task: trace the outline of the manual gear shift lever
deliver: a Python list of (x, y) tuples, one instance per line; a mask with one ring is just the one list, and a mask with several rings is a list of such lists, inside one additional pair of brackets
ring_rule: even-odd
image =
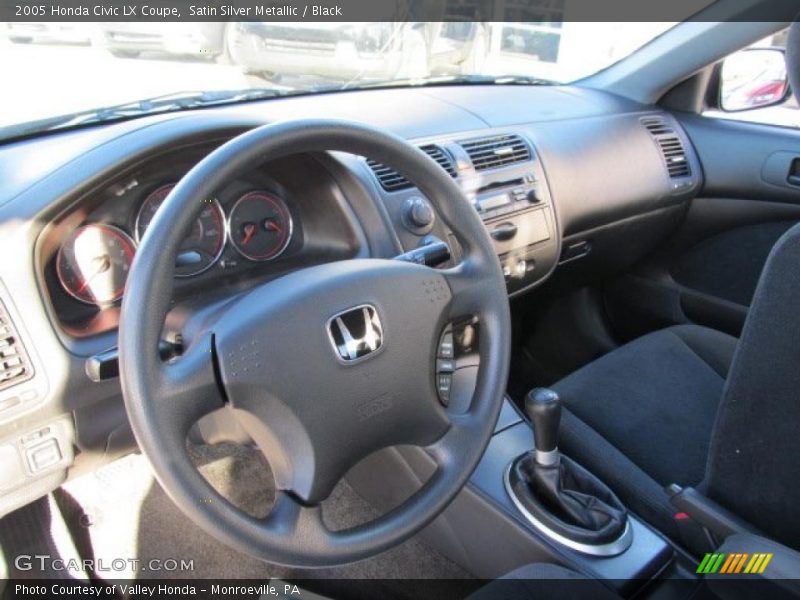
[(535, 388), (528, 393), (525, 402), (525, 411), (533, 426), (534, 434), (534, 442), (536, 450), (535, 459), (538, 464), (545, 466), (549, 466), (558, 462), (559, 455), (558, 450), (558, 437), (561, 414), (561, 402), (557, 392), (547, 388)]
[(535, 451), (526, 452), (515, 459), (510, 465), (506, 481), (506, 487), (513, 501), (534, 526), (550, 538), (579, 551), (598, 556), (612, 556), (620, 553), (629, 547), (632, 539), (625, 507), (605, 484), (568, 457), (560, 454), (558, 448), (561, 413), (561, 400), (555, 391), (544, 388), (534, 388), (525, 398), (525, 411), (533, 426)]

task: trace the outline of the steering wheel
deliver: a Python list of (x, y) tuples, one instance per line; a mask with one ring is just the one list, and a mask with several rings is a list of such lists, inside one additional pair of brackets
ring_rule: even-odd
[[(510, 356), (510, 316), (503, 275), (489, 236), (459, 187), (431, 158), (394, 134), (361, 124), (328, 120), (299, 120), (266, 125), (240, 135), (212, 152), (183, 177), (157, 212), (139, 246), (128, 277), (119, 330), (120, 375), (127, 414), (137, 441), (167, 494), (190, 519), (227, 545), (269, 562), (302, 567), (332, 566), (367, 558), (409, 538), (437, 516), (466, 483), (485, 450), (502, 405)], [(275, 158), (309, 151), (341, 151), (373, 158), (404, 173), (429, 199), (463, 246), (463, 260), (456, 267), (440, 270), (406, 262), (381, 259), (354, 259), (306, 268), (271, 281), (239, 296), (188, 341), (182, 356), (164, 363), (157, 350), (173, 292), (175, 260), (181, 243), (204, 207), (203, 200), (227, 183)], [(195, 468), (185, 447), (188, 430), (202, 416), (227, 404), (267, 458), (276, 479), (276, 499), (270, 514), (262, 520), (243, 513), (215, 491)], [(431, 477), (404, 503), (374, 521), (347, 530), (331, 531), (323, 522), (320, 505), (349, 468), (373, 452), (396, 444), (423, 447), (437, 465)], [(437, 397), (435, 364), (440, 334), (447, 323), (466, 316), (478, 317), (480, 366), (470, 407), (460, 413), (444, 407)]]

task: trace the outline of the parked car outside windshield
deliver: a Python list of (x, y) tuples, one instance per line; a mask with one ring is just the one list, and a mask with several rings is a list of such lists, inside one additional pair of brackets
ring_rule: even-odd
[[(65, 29), (57, 24), (0, 24), (0, 76), (5, 88), (16, 91), (3, 97), (0, 115), (0, 139), (47, 129), (78, 124), (91, 119), (84, 115), (77, 119), (59, 117), (172, 94), (230, 91), (229, 101), (244, 100), (241, 90), (270, 89), (276, 94), (303, 94), (381, 85), (427, 85), (458, 78), (525, 77), (532, 81), (567, 82), (589, 75), (625, 57), (673, 25), (668, 23), (457, 22), (317, 23), (288, 22), (196, 23), (87, 23)], [(145, 103), (120, 111), (114, 110), (102, 115), (104, 120), (148, 111)], [(191, 107), (201, 102), (158, 103), (158, 111)], [(215, 102), (226, 101), (218, 93)]]

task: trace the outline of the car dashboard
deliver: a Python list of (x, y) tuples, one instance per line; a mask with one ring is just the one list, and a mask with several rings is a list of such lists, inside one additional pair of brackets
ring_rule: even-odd
[[(510, 297), (518, 297), (563, 278), (579, 281), (627, 267), (651, 250), (674, 229), (702, 182), (699, 164), (686, 135), (671, 114), (601, 93), (570, 86), (446, 86), (433, 88), (356, 91), (280, 99), (152, 116), (32, 138), (0, 145), (0, 250), (5, 258), (0, 265), (0, 450), (4, 467), (0, 481), (0, 515), (54, 489), (68, 477), (90, 470), (136, 448), (127, 422), (118, 378), (98, 375), (91, 362), (114, 354), (125, 280), (147, 226), (173, 185), (215, 148), (253, 127), (289, 118), (345, 118), (387, 128), (418, 146), (454, 178), (493, 239)], [(188, 314), (211, 309), (263, 283), (304, 267), (353, 258), (410, 258), (425, 245), (444, 242), (450, 254), (437, 268), (458, 263), (460, 243), (413, 182), (387, 165), (338, 151), (289, 155), (239, 176), (207, 198), (196, 224), (186, 233), (177, 264), (172, 306), (163, 337), (177, 346)]]

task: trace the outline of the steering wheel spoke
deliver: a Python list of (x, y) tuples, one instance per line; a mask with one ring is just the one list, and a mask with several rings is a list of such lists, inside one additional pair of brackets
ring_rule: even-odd
[(214, 373), (214, 358), (213, 337), (210, 333), (206, 333), (194, 342), (181, 356), (162, 365), (160, 374), (161, 391), (156, 402), (156, 409), (160, 414), (174, 429), (176, 433), (185, 435), (193, 424), (203, 416), (224, 406), (224, 401)]
[(296, 496), (288, 492), (280, 490), (276, 492), (276, 497), (271, 511), (263, 520), (263, 527), (270, 535), (292, 539), (302, 530), (317, 529), (322, 526), (321, 509), (319, 505), (309, 506), (303, 505)]
[(448, 320), (454, 320), (463, 317), (475, 315), (482, 308), (483, 290), (486, 284), (485, 279), (478, 277), (475, 271), (476, 267), (471, 261), (465, 260), (455, 267), (440, 272), (443, 276), (450, 289), (451, 299), (446, 309), (446, 316)]
[(451, 424), (445, 433), (434, 442), (423, 448), (434, 461), (440, 470), (446, 470), (459, 462), (459, 455), (470, 442), (470, 438), (476, 434), (476, 417), (471, 413), (450, 415)]

